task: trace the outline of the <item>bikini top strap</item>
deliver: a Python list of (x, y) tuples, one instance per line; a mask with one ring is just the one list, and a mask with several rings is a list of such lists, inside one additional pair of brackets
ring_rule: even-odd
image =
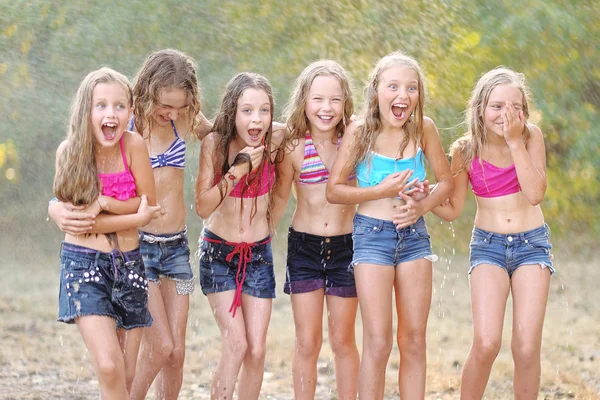
[(178, 133), (177, 131), (174, 123), (172, 119), (171, 122), (171, 124), (175, 135), (178, 139), (179, 138)]
[(121, 151), (123, 162), (125, 169), (125, 171), (129, 171), (129, 167), (128, 165), (126, 156), (124, 148), (123, 139), (123, 135), (119, 141)]

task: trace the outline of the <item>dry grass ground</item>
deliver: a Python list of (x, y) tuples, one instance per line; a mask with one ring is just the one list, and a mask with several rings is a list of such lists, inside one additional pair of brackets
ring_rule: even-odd
[[(6, 263), (0, 266), (0, 399), (98, 399), (97, 385), (85, 348), (75, 327), (55, 322), (58, 290), (58, 261), (55, 255), (24, 263), (5, 258)], [(600, 399), (600, 309), (597, 290), (600, 283), (600, 262), (577, 261), (558, 257), (555, 261), (559, 273), (553, 278), (545, 325), (542, 361), (542, 379), (540, 399)], [(434, 290), (428, 330), (428, 366), (427, 399), (458, 399), (461, 367), (470, 346), (471, 331), (466, 259), (456, 256), (448, 257), (443, 249), (435, 249), (443, 258), (435, 265)], [(205, 298), (198, 289), (192, 298), (187, 341), (187, 355), (181, 399), (208, 399), (211, 374), (219, 355), (219, 335)], [(294, 341), (294, 332), (289, 298), (281, 292), (284, 269), (280, 254), (277, 258), (278, 297), (275, 301), (268, 339), (268, 348), (262, 399), (292, 399), (291, 361)], [(503, 346), (495, 364), (485, 396), (486, 399), (512, 399), (512, 361), (510, 353), (510, 310), (507, 314)], [(331, 356), (326, 337), (319, 361), (318, 399), (336, 399)], [(397, 383), (399, 353), (394, 349), (387, 370), (386, 399), (398, 398)], [(361, 342), (360, 315), (356, 323), (359, 347)], [(197, 274), (197, 261), (193, 266)]]

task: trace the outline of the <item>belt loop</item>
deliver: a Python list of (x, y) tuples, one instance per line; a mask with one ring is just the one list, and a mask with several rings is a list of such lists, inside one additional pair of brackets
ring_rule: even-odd
[(60, 260), (62, 258), (62, 254), (64, 243), (65, 242), (61, 242), (59, 250), (59, 254), (58, 255)]

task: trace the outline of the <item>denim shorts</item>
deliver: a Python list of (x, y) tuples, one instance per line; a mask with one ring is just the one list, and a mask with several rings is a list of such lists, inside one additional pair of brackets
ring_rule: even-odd
[(195, 282), (190, 263), (190, 252), (188, 243), (187, 230), (173, 234), (151, 234), (140, 231), (140, 251), (142, 255), (147, 279), (158, 284), (160, 283), (160, 278), (167, 278), (175, 281), (177, 293), (181, 295), (187, 295), (193, 293), (195, 286)]
[[(200, 252), (200, 282), (202, 291), (205, 295), (233, 290), (237, 288), (236, 280), (240, 258), (241, 243), (231, 243), (226, 241), (208, 230), (204, 229)], [(251, 257), (246, 266), (245, 277), (242, 287), (242, 292), (254, 297), (263, 298), (275, 298), (275, 281), (272, 250), (269, 236), (263, 240), (252, 244), (245, 244), (251, 252)], [(239, 272), (243, 275), (243, 262)]]
[(510, 234), (498, 234), (474, 227), (470, 247), (470, 264), (469, 275), (475, 267), (481, 264), (491, 264), (503, 268), (511, 276), (518, 267), (522, 265), (530, 265), (539, 264), (542, 268), (547, 267), (552, 275), (555, 271), (551, 259), (551, 250), (552, 246), (549, 240), (550, 232), (548, 225), (544, 225), (532, 230), (520, 233)]
[(392, 221), (373, 218), (356, 213), (354, 219), (354, 229), (352, 237), (354, 244), (354, 254), (352, 262), (353, 266), (364, 263), (369, 264), (392, 266), (422, 258), (435, 262), (438, 257), (432, 253), (430, 238), (426, 227), (424, 218), (420, 217), (415, 224), (399, 229), (394, 225)]
[(139, 249), (126, 252), (120, 252), (116, 250), (111, 253), (106, 253), (80, 246), (62, 242), (60, 255), (61, 261), (59, 303), (58, 321), (69, 323), (74, 323), (76, 318), (93, 315), (108, 316), (115, 319), (117, 328), (130, 329), (150, 326), (153, 321), (148, 310), (148, 282), (145, 277), (144, 265)]
[(286, 280), (283, 291), (288, 294), (305, 293), (324, 288), (326, 294), (342, 297), (356, 297), (356, 289), (353, 272), (353, 268), (351, 264), (353, 252), (352, 234), (326, 237), (296, 231), (290, 226), (288, 234), (288, 247)]

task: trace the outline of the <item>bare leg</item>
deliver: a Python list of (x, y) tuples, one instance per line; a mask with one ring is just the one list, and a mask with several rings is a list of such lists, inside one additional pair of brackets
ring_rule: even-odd
[(322, 326), (324, 299), (324, 290), (320, 289), (306, 293), (291, 294), (291, 298), (295, 329), (296, 338), (292, 364), (292, 370), (294, 389), (294, 396), (296, 400), (314, 400), (317, 381), (317, 362), (322, 343)]
[(497, 266), (486, 264), (481, 264), (474, 268), (470, 277), (471, 299), (474, 339), (462, 372), (461, 383), (461, 399), (465, 400), (482, 398), (487, 384), (493, 363), (501, 347), (502, 332), (506, 303), (510, 289), (510, 282), (507, 272), (503, 269)]
[[(221, 332), (222, 350), (221, 356), (213, 377), (211, 387), (211, 399), (227, 400), (232, 399), (235, 387), (236, 379), (247, 351), (248, 345), (246, 338), (246, 331), (244, 319), (244, 313), (242, 308), (238, 309), (234, 318), (230, 312), (229, 314), (229, 309), (234, 297), (235, 291), (232, 290), (224, 292), (211, 294), (206, 295), (216, 320)], [(260, 373), (264, 373), (261, 368)]]
[(126, 386), (129, 393), (131, 392), (132, 383), (134, 379), (136, 368), (136, 364), (142, 337), (143, 328), (135, 328), (130, 330), (120, 329), (117, 332), (118, 339), (122, 351), (125, 370)]
[(173, 351), (173, 341), (165, 308), (163, 296), (160, 286), (155, 282), (149, 282), (149, 293), (148, 308), (153, 318), (153, 322), (151, 326), (143, 329), (142, 348), (136, 371), (131, 393), (132, 400), (141, 400), (146, 398), (147, 393), (155, 378)]
[(106, 400), (128, 400), (129, 397), (126, 386), (125, 373), (125, 367), (121, 349), (116, 333), (116, 327), (115, 322), (111, 317), (91, 315), (77, 318), (75, 321), (86, 346), (90, 354), (91, 362), (96, 374), (99, 383), (101, 399)]
[(427, 322), (431, 303), (432, 289), (432, 262), (423, 258), (416, 260), (399, 264), (396, 269), (395, 285), (396, 307), (398, 315), (398, 325), (397, 340), (401, 358), (399, 373), (399, 392), (401, 398), (410, 399), (423, 399), (425, 395), (426, 371), (426, 334)]
[(355, 400), (357, 395), (358, 387), (358, 377), (360, 362), (359, 355), (355, 339), (355, 323), (358, 304), (358, 298), (347, 298), (328, 295), (327, 298), (329, 340), (334, 354), (336, 383), (338, 394), (338, 399), (343, 400)]
[(387, 364), (392, 347), (393, 338), (392, 329), (392, 292), (395, 273), (395, 267), (369, 264), (357, 264), (355, 268), (355, 278), (363, 326), (363, 346), (362, 359), (360, 365), (358, 386), (359, 398), (371, 400), (383, 399), (385, 386), (385, 373)]
[(539, 390), (541, 370), (541, 351), (542, 333), (551, 275), (547, 268), (542, 269), (539, 265), (523, 265), (516, 270), (512, 277), (513, 314), (512, 351), (515, 366), (514, 375), (514, 391), (515, 399), (537, 399)]
[(244, 311), (243, 317), (245, 324), (245, 335), (247, 342), (247, 350), (243, 362), (238, 391), (238, 398), (241, 400), (249, 399), (254, 400), (259, 398), (260, 391), (263, 379), (267, 331), (270, 319), (272, 307), (272, 299), (266, 299), (253, 297), (244, 293), (242, 296), (242, 307)]
[(166, 361), (161, 371), (158, 376), (156, 386), (158, 399), (173, 400), (177, 400), (183, 380), (183, 369), (185, 357), (185, 338), (188, 318), (189, 304), (189, 295), (178, 295), (176, 288), (176, 282), (169, 279), (163, 278), (161, 285), (162, 298), (164, 299), (165, 309), (168, 321), (171, 337), (173, 341), (173, 350), (170, 356)]

